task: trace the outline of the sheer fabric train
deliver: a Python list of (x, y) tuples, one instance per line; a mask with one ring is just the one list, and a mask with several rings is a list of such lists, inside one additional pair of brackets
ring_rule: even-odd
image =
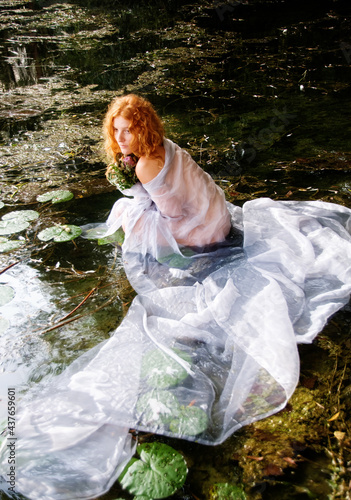
[[(111, 234), (123, 223), (126, 235), (122, 250), (127, 275), (138, 294), (121, 324), (110, 338), (78, 359), (59, 376), (47, 383), (43, 382), (34, 396), (27, 396), (18, 410), (16, 452), (16, 488), (29, 499), (66, 500), (93, 498), (109, 489), (135, 450), (129, 428), (215, 445), (221, 443), (242, 426), (272, 414), (283, 408), (295, 389), (299, 375), (298, 343), (310, 343), (323, 327), (329, 317), (348, 302), (351, 289), (351, 210), (342, 206), (321, 202), (274, 201), (266, 198), (249, 201), (241, 208), (226, 203), (232, 228), (230, 235), (218, 245), (214, 245), (210, 230), (204, 232), (208, 238), (202, 252), (197, 251), (198, 239), (185, 248), (172, 237), (168, 219), (157, 210), (151, 198), (150, 187), (138, 184), (124, 193), (128, 197), (117, 202), (107, 223)], [(2, 448), (1, 472), (5, 478), (8, 469), (6, 440)], [(168, 161), (178, 148), (169, 141), (166, 150)], [(223, 226), (212, 230), (226, 232), (227, 217), (223, 211)]]

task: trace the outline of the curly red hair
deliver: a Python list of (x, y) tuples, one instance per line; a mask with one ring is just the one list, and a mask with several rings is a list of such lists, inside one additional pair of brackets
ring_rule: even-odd
[(161, 120), (150, 102), (143, 98), (134, 94), (130, 94), (116, 98), (110, 104), (103, 123), (103, 129), (105, 150), (108, 156), (114, 161), (116, 161), (116, 157), (121, 151), (114, 136), (114, 132), (113, 121), (117, 116), (121, 116), (126, 119), (132, 121), (129, 130), (133, 136), (132, 151), (136, 156), (153, 156), (157, 147), (163, 144), (164, 128)]

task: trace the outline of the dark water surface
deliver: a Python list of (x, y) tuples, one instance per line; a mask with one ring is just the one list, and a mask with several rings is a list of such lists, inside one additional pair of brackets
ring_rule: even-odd
[[(8, 284), (16, 291), (13, 300), (0, 308), (0, 395), (3, 399), (9, 385), (16, 385), (19, 395), (45, 376), (52, 377), (83, 352), (111, 335), (125, 314), (134, 294), (126, 279), (119, 253), (111, 246), (76, 238), (75, 243), (41, 243), (36, 233), (54, 223), (84, 224), (105, 219), (118, 194), (104, 179), (105, 162), (101, 144), (101, 121), (111, 97), (128, 92), (140, 93), (151, 100), (164, 119), (168, 137), (183, 145), (223, 188), (229, 200), (239, 204), (264, 195), (277, 199), (323, 199), (351, 207), (351, 119), (351, 6), (349, 0), (311, 1), (269, 0), (222, 2), (157, 1), (153, 2), (4, 0), (0, 1), (0, 157), (1, 215), (20, 209), (38, 210), (40, 217), (26, 230), (9, 237), (23, 241), (20, 249), (0, 255), (0, 284)], [(223, 484), (239, 486), (248, 499), (319, 499), (350, 498), (350, 418), (351, 370), (350, 311), (347, 307), (333, 318), (312, 346), (301, 348), (301, 382), (287, 410), (242, 430), (218, 448), (209, 448), (181, 441), (162, 439), (184, 453), (190, 471), (184, 489), (173, 497), (177, 499), (217, 499), (238, 498), (220, 492)], [(37, 203), (36, 195), (58, 188), (70, 189), (75, 195), (74, 200), (56, 205)], [(103, 499), (131, 498), (117, 486)], [(6, 417), (4, 401), (0, 402), (0, 417)]]

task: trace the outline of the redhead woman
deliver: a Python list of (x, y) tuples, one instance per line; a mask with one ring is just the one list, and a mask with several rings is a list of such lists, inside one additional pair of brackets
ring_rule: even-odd
[[(122, 199), (117, 202), (107, 222), (110, 227), (110, 233), (122, 225), (128, 237), (133, 231), (151, 239), (143, 243), (148, 246), (152, 242), (163, 247), (168, 244), (175, 252), (178, 245), (198, 248), (225, 241), (231, 226), (230, 216), (223, 192), (205, 172), (195, 163), (187, 152), (165, 137), (162, 122), (150, 102), (141, 97), (132, 94), (117, 98), (111, 103), (104, 121), (105, 148), (109, 158), (116, 164), (108, 168), (107, 175), (112, 181), (117, 168), (128, 174), (132, 184), (139, 181), (139, 185), (122, 192), (134, 197), (134, 201)], [(153, 247), (150, 252), (155, 256), (159, 253), (157, 248)], [(124, 171), (129, 166), (129, 172)]]

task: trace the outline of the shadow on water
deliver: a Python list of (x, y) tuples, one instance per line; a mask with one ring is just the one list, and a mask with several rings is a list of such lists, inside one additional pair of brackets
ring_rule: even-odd
[[(92, 346), (109, 337), (124, 316), (135, 294), (125, 278), (121, 257), (114, 247), (77, 238), (73, 243), (40, 243), (37, 232), (55, 223), (80, 225), (105, 219), (118, 194), (104, 179), (105, 164), (101, 144), (101, 120), (109, 102), (116, 93), (135, 92), (150, 98), (163, 117), (168, 136), (187, 149), (224, 189), (228, 199), (239, 204), (264, 195), (277, 199), (320, 199), (350, 206), (350, 139), (351, 13), (349, 1), (254, 0), (233, 2), (160, 0), (155, 2), (3, 0), (0, 7), (0, 155), (1, 215), (19, 209), (39, 210), (40, 216), (28, 229), (12, 237), (24, 243), (18, 250), (0, 254), (0, 284), (12, 287), (15, 293), (13, 300), (0, 308), (1, 354), (0, 388), (2, 395), (10, 380), (24, 392), (44, 377), (51, 377)], [(350, 309), (346, 307), (333, 317), (313, 345), (301, 348), (301, 381), (286, 410), (243, 429), (219, 447), (209, 448), (192, 443), (139, 435), (140, 439), (160, 439), (181, 450), (188, 460), (189, 474), (185, 486), (173, 499), (229, 499), (222, 486), (240, 485), (249, 500), (348, 498), (351, 460), (349, 426), (350, 362)], [(73, 191), (75, 200), (56, 205), (37, 203), (37, 195), (59, 187)], [(116, 485), (101, 499), (131, 498)]]

